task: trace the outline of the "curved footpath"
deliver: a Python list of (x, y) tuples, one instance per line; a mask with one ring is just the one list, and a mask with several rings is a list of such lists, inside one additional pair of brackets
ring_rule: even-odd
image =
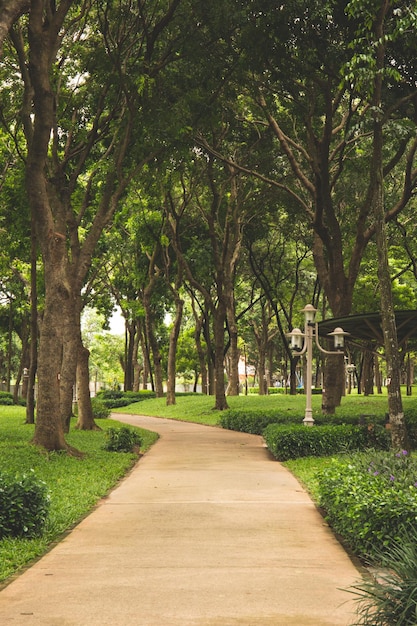
[(304, 490), (289, 472), (271, 458), (260, 437), (171, 420), (118, 414), (116, 419), (161, 433), (160, 439), (140, 461), (126, 479), (86, 518), (53, 549), (0, 592), (0, 624), (23, 626), (238, 626), (347, 626), (354, 622), (355, 601), (345, 590), (360, 579), (360, 574), (332, 533)]

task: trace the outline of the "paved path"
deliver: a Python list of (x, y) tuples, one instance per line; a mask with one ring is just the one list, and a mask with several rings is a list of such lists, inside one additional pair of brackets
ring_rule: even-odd
[(271, 459), (260, 437), (213, 428), (156, 418), (117, 415), (118, 419), (159, 432), (162, 437), (140, 461), (128, 477), (85, 519), (49, 553), (0, 592), (0, 624), (23, 626), (324, 626), (350, 625), (354, 620), (352, 595), (342, 591), (359, 579), (359, 573), (331, 532), (303, 489), (287, 470)]

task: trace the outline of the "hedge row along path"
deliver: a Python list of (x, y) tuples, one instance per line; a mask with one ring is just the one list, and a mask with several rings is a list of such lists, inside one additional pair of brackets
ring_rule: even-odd
[(360, 579), (360, 573), (336, 539), (306, 493), (292, 475), (269, 455), (260, 437), (211, 427), (151, 417), (116, 415), (116, 419), (161, 433), (160, 439), (110, 495), (50, 552), (0, 592), (0, 623), (25, 625), (122, 626), (292, 626), (347, 626), (354, 621), (355, 602), (345, 590)]

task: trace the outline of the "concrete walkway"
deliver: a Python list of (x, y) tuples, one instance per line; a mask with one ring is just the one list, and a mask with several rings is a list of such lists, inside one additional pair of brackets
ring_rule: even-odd
[(271, 459), (260, 437), (192, 424), (147, 417), (117, 415), (117, 419), (158, 432), (162, 437), (140, 461), (129, 476), (84, 520), (49, 553), (0, 592), (0, 624), (23, 626), (262, 626), (346, 626), (353, 623), (355, 605), (350, 594), (343, 590), (358, 581), (360, 574), (333, 535), (305, 492), (287, 470)]

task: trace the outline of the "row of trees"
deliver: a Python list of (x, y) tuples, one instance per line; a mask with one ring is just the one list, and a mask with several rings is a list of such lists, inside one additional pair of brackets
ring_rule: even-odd
[[(149, 3), (144, 0), (6, 1), (0, 6), (0, 41), (3, 51), (1, 86), (2, 160), (1, 212), (7, 226), (4, 230), (4, 281), (28, 294), (16, 302), (32, 301), (30, 324), (22, 313), (21, 337), (29, 367), (29, 391), (37, 374), (38, 388), (35, 442), (49, 449), (68, 449), (64, 434), (69, 424), (77, 365), (79, 369), (80, 428), (94, 428), (86, 381), (88, 354), (81, 341), (80, 316), (86, 302), (108, 311), (111, 292), (126, 317), (127, 341), (125, 361), (126, 387), (133, 386), (140, 342), (160, 395), (163, 377), (156, 324), (170, 310), (173, 320), (168, 360), (168, 402), (175, 401), (175, 358), (187, 291), (195, 317), (195, 339), (204, 381), (216, 397), (216, 408), (225, 409), (224, 362), (227, 353), (230, 394), (238, 391), (239, 326), (248, 319), (261, 349), (270, 339), (269, 332), (279, 333), (288, 359), (296, 368), (285, 338), (300, 301), (311, 301), (335, 317), (355, 311), (356, 286), (364, 279), (364, 266), (376, 268), (370, 282), (378, 280), (389, 380), (389, 408), (395, 446), (405, 444), (388, 242), (402, 245), (401, 264), (415, 278), (412, 213), (417, 176), (416, 10), (412, 1), (366, 0), (276, 3), (264, 0), (201, 3), (191, 0)], [(342, 368), (329, 363), (325, 369), (324, 411), (332, 411), (340, 400)], [(37, 250), (41, 250), (42, 270), (38, 267)], [(252, 315), (256, 303), (261, 317)]]

